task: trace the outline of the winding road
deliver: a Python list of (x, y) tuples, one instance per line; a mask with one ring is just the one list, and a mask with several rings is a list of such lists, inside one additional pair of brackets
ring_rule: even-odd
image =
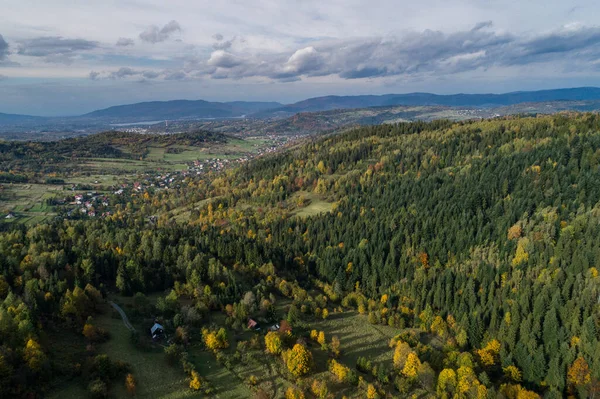
[(109, 302), (114, 309), (120, 314), (125, 325), (130, 331), (134, 332), (136, 331), (129, 321), (127, 316), (120, 306), (115, 303), (111, 301), (109, 301)]

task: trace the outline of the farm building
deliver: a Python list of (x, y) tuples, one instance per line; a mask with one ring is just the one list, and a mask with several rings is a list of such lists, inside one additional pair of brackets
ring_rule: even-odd
[(154, 340), (162, 338), (163, 334), (164, 334), (164, 330), (163, 326), (157, 323), (156, 323), (150, 328), (152, 339), (154, 339)]
[(247, 328), (250, 329), (257, 331), (261, 330), (260, 329), (260, 326), (258, 322), (252, 319), (249, 319), (248, 321)]

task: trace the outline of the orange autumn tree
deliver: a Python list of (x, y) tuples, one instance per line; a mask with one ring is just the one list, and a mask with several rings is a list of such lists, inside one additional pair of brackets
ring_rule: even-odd
[(584, 358), (580, 355), (573, 363), (569, 368), (567, 373), (567, 377), (568, 383), (576, 387), (580, 387), (590, 383), (591, 381), (591, 376), (588, 364)]
[(125, 385), (127, 393), (131, 396), (135, 396), (136, 394), (136, 382), (134, 376), (130, 373), (129, 372), (126, 376)]

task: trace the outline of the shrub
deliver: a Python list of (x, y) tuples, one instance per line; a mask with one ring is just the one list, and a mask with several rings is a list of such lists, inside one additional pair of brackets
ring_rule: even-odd
[(91, 381), (88, 386), (88, 393), (89, 391), (91, 397), (95, 399), (107, 398), (108, 394), (108, 388), (106, 383), (100, 379), (96, 379), (92, 381)]

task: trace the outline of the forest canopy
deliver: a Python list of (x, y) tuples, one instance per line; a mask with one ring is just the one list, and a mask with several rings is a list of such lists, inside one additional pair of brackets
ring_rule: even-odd
[[(295, 149), (258, 159), (224, 172), (193, 179), (180, 188), (132, 197), (110, 217), (100, 220), (59, 220), (30, 228), (20, 227), (0, 235), (0, 392), (20, 395), (43, 388), (36, 381), (52, 379), (52, 361), (44, 331), (50, 325), (81, 329), (102, 295), (99, 291), (116, 290), (125, 295), (173, 291), (157, 305), (163, 316), (178, 314), (177, 298), (188, 297), (201, 312), (222, 311), (244, 324), (253, 304), (272, 295), (290, 298), (296, 311), (286, 320), (293, 325), (301, 314), (317, 307), (314, 291), (327, 297), (326, 306), (351, 308), (368, 317), (368, 322), (422, 331), (441, 340), (441, 347), (425, 349), (406, 337), (393, 342), (395, 388), (383, 377), (364, 389), (368, 393), (391, 389), (396, 396), (406, 380), (437, 397), (515, 397), (592, 397), (599, 390), (600, 368), (600, 161), (600, 116), (593, 114), (510, 118), (458, 123), (447, 121), (405, 123), (360, 128), (311, 140)], [(284, 353), (283, 361), (296, 376), (309, 375), (311, 354), (298, 342), (286, 347), (271, 334), (266, 345), (270, 354)], [(294, 212), (308, 204), (307, 196), (331, 204), (331, 210), (301, 217)], [(227, 346), (216, 330), (205, 334), (216, 348)], [(172, 218), (172, 209), (191, 207), (186, 220)], [(332, 361), (331, 371), (343, 381), (349, 371)], [(365, 360), (356, 366), (359, 371), (372, 369)], [(432, 374), (432, 383), (420, 377)], [(155, 224), (147, 219), (158, 214)]]

